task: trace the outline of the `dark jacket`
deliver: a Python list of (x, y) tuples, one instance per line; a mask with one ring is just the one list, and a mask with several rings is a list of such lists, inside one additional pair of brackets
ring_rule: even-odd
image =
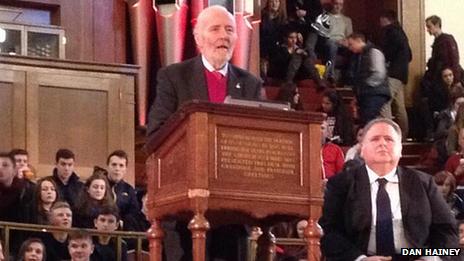
[(67, 184), (66, 185), (62, 182), (58, 176), (56, 168), (53, 170), (53, 174), (52, 177), (58, 187), (58, 190), (60, 199), (69, 203), (74, 213), (74, 208), (84, 188), (84, 183), (80, 181), (80, 180), (77, 174), (73, 172), (70, 177)]
[[(201, 55), (180, 63), (173, 64), (159, 70), (157, 76), (157, 88), (155, 101), (151, 107), (148, 119), (147, 136), (149, 136), (158, 130), (171, 115), (176, 111), (185, 103), (192, 100), (209, 101), (208, 87), (206, 82), (205, 69), (202, 62)], [(240, 98), (254, 100), (262, 99), (262, 95), (261, 91), (262, 81), (248, 72), (229, 63), (227, 79), (227, 94), (233, 98)]]
[[(355, 70), (354, 89), (356, 95), (359, 100), (361, 97), (365, 97), (375, 95), (383, 95), (389, 97), (391, 96), (388, 85), (388, 79), (387, 75), (381, 79), (379, 79), (379, 83), (375, 86), (372, 86), (367, 80), (372, 76), (373, 72), (372, 68), (374, 67), (371, 49), (375, 49), (380, 50), (376, 47), (368, 42), (359, 55), (358, 53)], [(380, 66), (385, 66), (384, 64)]]
[(322, 4), (320, 0), (288, 0), (287, 3), (287, 11), (289, 20), (293, 22), (297, 22), (298, 18), (296, 14), (296, 10), (302, 9), (306, 11), (305, 21), (308, 26), (310, 27), (312, 22), (315, 22), (317, 16), (324, 12)]
[(7, 188), (0, 185), (0, 221), (19, 222), (28, 223), (30, 222), (31, 212), (35, 191), (35, 184), (27, 179), (20, 179), (15, 177), (11, 186)]
[[(117, 259), (117, 242), (115, 238), (111, 238), (109, 244), (107, 245), (103, 245), (98, 242), (98, 238), (94, 240), (94, 251), (91, 256), (91, 260), (98, 261), (116, 261)], [(126, 261), (128, 260), (127, 255), (127, 246), (126, 242), (122, 241), (121, 256), (121, 261)]]
[(441, 72), (444, 68), (448, 67), (452, 68), (454, 76), (454, 83), (457, 83), (461, 81), (461, 68), (459, 62), (459, 53), (458, 46), (453, 36), (449, 34), (442, 33), (442, 34), (436, 37), (432, 46), (432, 54), (431, 58), (427, 61), (427, 71), (425, 75), (427, 79), (436, 81), (437, 83), (441, 78)]
[[(362, 165), (336, 175), (328, 181), (324, 198), (323, 213), (319, 223), (324, 231), (324, 235), (321, 239), (321, 249), (324, 256), (330, 261), (338, 260), (353, 261), (361, 255), (366, 254), (371, 230), (372, 216), (372, 205), (369, 179), (366, 166)], [(398, 166), (397, 170), (399, 181), (400, 202), (405, 236), (410, 241), (414, 248), (459, 248), (459, 239), (456, 221), (442, 195), (438, 190), (432, 176), (418, 171)], [(418, 257), (411, 257), (412, 260)]]
[(68, 240), (62, 243), (56, 240), (51, 233), (43, 233), (40, 237), (44, 244), (46, 248), (46, 253), (47, 261), (66, 261), (71, 259), (68, 250)]
[[(110, 185), (114, 196), (116, 200), (115, 201), (119, 209), (119, 214), (125, 225), (128, 216), (128, 215), (138, 213), (140, 210), (135, 191), (133, 187), (122, 179), (119, 183), (114, 183), (110, 181)], [(126, 228), (124, 225), (124, 229), (126, 230)]]
[(408, 40), (408, 38), (405, 33), (403, 29), (400, 25), (395, 23), (387, 26), (382, 30), (382, 41), (381, 48), (385, 56), (385, 59), (388, 65), (388, 75), (391, 77), (399, 80), (405, 84), (407, 84), (408, 78), (408, 73), (409, 63), (412, 59), (412, 54)]

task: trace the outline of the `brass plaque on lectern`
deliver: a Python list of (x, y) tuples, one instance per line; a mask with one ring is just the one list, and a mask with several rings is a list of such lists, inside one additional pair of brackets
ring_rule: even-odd
[(267, 182), (276, 184), (276, 182), (290, 183), (294, 185), (301, 185), (302, 169), (302, 161), (301, 157), (302, 153), (302, 141), (299, 133), (295, 132), (283, 132), (269, 131), (217, 126), (215, 148), (216, 153), (215, 162), (215, 178), (222, 181), (243, 182), (243, 183), (258, 182), (262, 184)]

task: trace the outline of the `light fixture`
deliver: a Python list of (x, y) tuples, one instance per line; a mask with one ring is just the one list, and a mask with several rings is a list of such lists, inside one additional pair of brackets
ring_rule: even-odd
[(0, 43), (1, 43), (5, 42), (6, 38), (6, 30), (2, 28), (0, 28)]

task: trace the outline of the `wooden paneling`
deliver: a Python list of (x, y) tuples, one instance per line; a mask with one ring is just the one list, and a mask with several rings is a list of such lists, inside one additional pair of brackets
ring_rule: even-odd
[(0, 122), (0, 151), (7, 151), (12, 149), (13, 143), (12, 145), (13, 139), (13, 93), (14, 89), (11, 83), (0, 82), (0, 109), (1, 113)]
[(25, 146), (25, 99), (25, 75), (23, 72), (17, 71), (4, 70), (0, 69), (0, 138), (0, 151), (7, 151), (13, 148), (20, 148)]
[(80, 0), (76, 1), (62, 0), (20, 0), (14, 1), (0, 0), (0, 4), (10, 6), (20, 6), (36, 8), (38, 7), (53, 11), (52, 21), (65, 28), (67, 42), (66, 47), (66, 59), (112, 63), (126, 63), (126, 3), (122, 0)]

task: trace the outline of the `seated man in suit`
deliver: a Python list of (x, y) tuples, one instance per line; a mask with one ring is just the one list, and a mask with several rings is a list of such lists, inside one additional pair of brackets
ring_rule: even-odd
[(232, 56), (237, 38), (236, 27), (234, 16), (221, 6), (210, 6), (201, 12), (197, 20), (197, 24), (194, 30), (194, 38), (201, 55), (189, 60), (160, 69), (157, 76), (157, 87), (156, 98), (149, 112), (147, 135), (151, 135), (185, 102), (196, 99), (220, 103), (229, 95), (235, 98), (260, 99), (261, 95), (261, 80), (228, 62)]
[[(376, 119), (366, 125), (361, 143), (361, 154), (365, 160), (365, 164), (352, 168), (329, 179), (324, 200), (323, 215), (319, 222), (325, 232), (321, 240), (321, 248), (323, 255), (329, 260), (362, 261), (445, 260), (452, 257), (435, 257), (401, 256), (401, 248), (459, 248), (459, 240), (456, 221), (434, 182), (433, 177), (424, 173), (398, 166), (402, 148), (401, 141), (401, 131), (397, 124), (388, 119)], [(455, 257), (457, 261), (461, 257)]]
[[(247, 72), (229, 63), (233, 53), (237, 37), (235, 17), (223, 7), (219, 6), (210, 6), (202, 11), (197, 18), (197, 23), (194, 29), (194, 38), (201, 55), (186, 61), (168, 66), (159, 70), (157, 77), (157, 96), (149, 112), (147, 136), (152, 136), (168, 118), (186, 102), (195, 99), (220, 103), (229, 95), (234, 98), (241, 98), (253, 100), (261, 100), (261, 80)], [(237, 250), (246, 250), (247, 234), (243, 225), (229, 225), (212, 230), (210, 240), (207, 244), (209, 255), (209, 260), (221, 259), (229, 261), (238, 261), (246, 259), (246, 251)], [(176, 225), (181, 236), (181, 243), (185, 253), (182, 260), (191, 260), (190, 233), (186, 227), (187, 223)], [(232, 241), (235, 244), (227, 244)]]

